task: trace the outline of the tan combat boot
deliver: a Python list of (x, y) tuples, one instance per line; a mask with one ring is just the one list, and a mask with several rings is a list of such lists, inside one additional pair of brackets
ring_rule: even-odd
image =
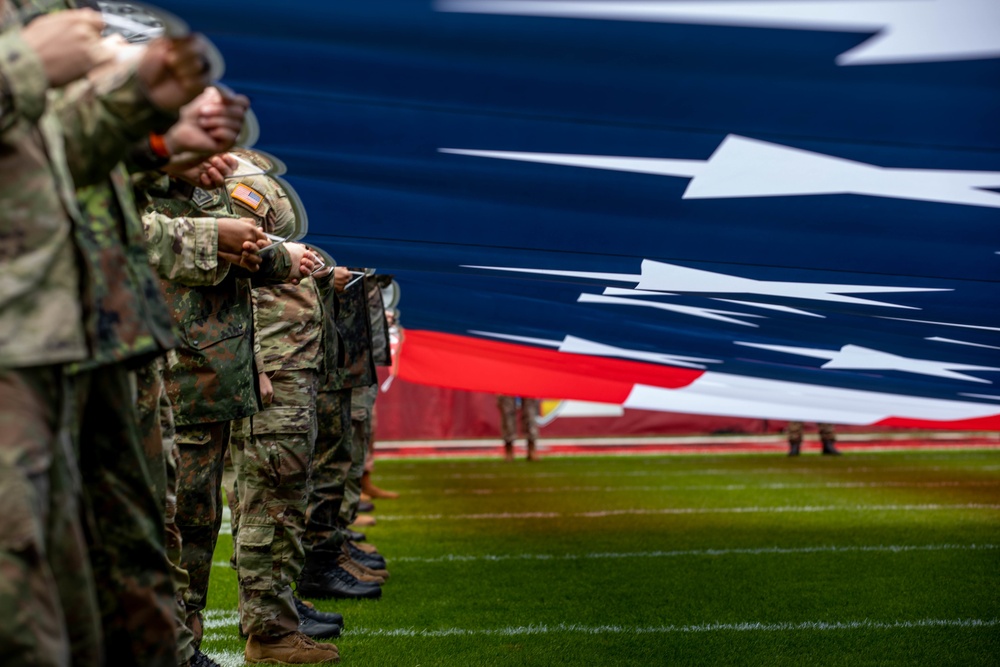
[(385, 579), (381, 576), (369, 574), (363, 566), (355, 562), (347, 554), (341, 554), (337, 560), (337, 565), (342, 569), (360, 581), (381, 585), (385, 583)]
[(358, 514), (355, 519), (351, 526), (363, 527), (367, 527), (376, 525), (376, 521), (375, 517), (368, 515), (362, 514)]
[(527, 441), (527, 453), (526, 457), (528, 461), (537, 461), (538, 459), (536, 452), (536, 443), (532, 440)]
[(369, 472), (364, 472), (362, 478), (362, 491), (373, 499), (397, 499), (400, 493), (384, 490), (374, 485), (371, 481)]
[(339, 662), (339, 652), (336, 645), (316, 642), (298, 631), (279, 637), (267, 637), (252, 635), (248, 639), (245, 650), (245, 662), (253, 664), (271, 664), (288, 665), (311, 664), (331, 664)]
[(514, 462), (514, 447), (513, 442), (504, 442), (504, 460), (507, 462)]

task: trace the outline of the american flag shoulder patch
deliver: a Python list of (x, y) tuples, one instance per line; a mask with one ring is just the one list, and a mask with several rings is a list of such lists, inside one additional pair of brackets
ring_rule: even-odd
[(264, 197), (261, 193), (244, 184), (240, 183), (234, 189), (231, 194), (231, 197), (241, 202), (256, 211), (263, 201)]

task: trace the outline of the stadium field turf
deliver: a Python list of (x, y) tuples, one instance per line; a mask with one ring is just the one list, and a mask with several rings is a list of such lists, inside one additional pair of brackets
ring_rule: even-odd
[[(320, 609), (343, 613), (347, 628), (337, 641), (343, 665), (430, 667), (592, 665), (997, 665), (1000, 656), (1000, 449), (952, 449), (929, 451), (852, 452), (842, 457), (801, 456), (793, 459), (779, 454), (580, 456), (507, 464), (495, 459), (378, 460), (377, 485), (402, 492), (398, 500), (376, 500), (377, 525), (365, 531), (388, 561), (391, 575), (380, 601), (315, 601)], [(228, 565), (233, 541), (224, 533), (215, 556), (203, 650), (227, 667), (242, 664), (243, 642), (237, 633), (237, 579)]]

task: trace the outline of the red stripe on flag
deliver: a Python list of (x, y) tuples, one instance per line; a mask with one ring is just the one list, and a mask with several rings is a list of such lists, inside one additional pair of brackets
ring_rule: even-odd
[(704, 371), (649, 364), (640, 362), (568, 353), (516, 344), (421, 330), (406, 330), (399, 360), (398, 377), (416, 383), (466, 390), (556, 399), (570, 399), (622, 404), (637, 383), (672, 389), (686, 386), (702, 375)]
[(950, 430), (970, 430), (975, 431), (982, 430), (993, 431), (1000, 430), (1000, 414), (984, 417), (949, 421), (912, 419), (896, 417), (891, 417), (878, 422), (872, 425), (883, 427), (899, 427), (921, 429)]

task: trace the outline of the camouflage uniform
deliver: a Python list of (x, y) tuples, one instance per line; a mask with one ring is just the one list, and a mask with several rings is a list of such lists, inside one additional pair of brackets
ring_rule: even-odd
[[(178, 451), (177, 525), (182, 537), (181, 567), (188, 572), (190, 583), (185, 595), (187, 626), (192, 630), (196, 647), (202, 635), (201, 610), (205, 608), (213, 556), (222, 518), (221, 495), (223, 456), (229, 442), (231, 421), (252, 415), (260, 408), (255, 367), (249, 273), (232, 266), (219, 283), (211, 286), (191, 287), (165, 280), (161, 285), (177, 322), (182, 345), (164, 371), (167, 393), (174, 410), (175, 440)], [(195, 190), (193, 199), (164, 198), (167, 194), (151, 188), (145, 191), (150, 201), (143, 219), (152, 225), (158, 215), (173, 218), (235, 217), (226, 208), (221, 194)], [(267, 253), (265, 262), (253, 280), (281, 280), (287, 276), (291, 265), (288, 254), (280, 249)]]
[[(89, 234), (102, 232), (77, 206), (67, 166), (78, 183), (113, 189), (108, 174), (130, 144), (167, 120), (147, 103), (131, 70), (93, 85), (83, 82), (48, 101), (60, 103), (46, 112), (45, 79), (38, 60), (14, 30), (0, 36), (0, 131), (4, 148), (0, 162), (5, 210), (0, 303), (0, 420), (6, 424), (0, 459), (3, 520), (13, 524), (1, 527), (3, 576), (0, 597), (19, 590), (19, 599), (0, 608), (20, 613), (0, 621), (0, 655), (16, 664), (100, 664), (98, 617), (102, 614), (109, 647), (108, 661), (117, 664), (172, 664), (173, 632), (161, 635), (157, 555), (163, 556), (156, 521), (145, 522), (151, 496), (136, 437), (131, 386), (118, 361), (170, 344), (169, 323), (163, 340), (155, 339), (155, 315), (147, 310), (134, 317), (132, 311), (146, 303), (132, 283), (117, 290), (126, 302), (100, 301), (100, 282), (107, 277), (105, 261), (114, 250), (128, 255), (129, 235), (124, 228), (100, 248), (84, 244)], [(69, 435), (67, 413), (78, 399), (67, 389), (59, 363), (84, 360), (91, 350), (94, 364), (111, 361), (113, 371), (102, 375), (100, 392), (80, 396), (102, 395), (91, 421), (110, 411), (113, 421), (99, 424), (107, 438), (81, 439), (81, 459), (74, 462), (62, 434)], [(82, 473), (87, 509), (100, 508), (99, 520), (90, 522), (91, 557), (107, 556), (95, 563), (102, 594), (100, 615), (82, 545), (74, 495), (82, 487), (74, 472)], [(121, 548), (151, 556), (136, 567), (115, 562)], [(23, 3), (6, 3), (2, 26), (14, 25)], [(114, 471), (124, 472), (124, 486), (104, 486)], [(126, 635), (130, 619), (146, 624), (133, 638)], [(63, 8), (64, 3), (34, 3), (33, 10)], [(128, 436), (126, 443), (116, 442), (110, 457), (106, 450), (115, 436)], [(84, 295), (88, 310), (81, 309), (81, 285), (88, 287)], [(135, 278), (128, 260), (118, 268)], [(132, 546), (128, 542), (148, 535), (143, 545)], [(60, 565), (46, 573), (46, 558)], [(96, 431), (84, 423), (82, 432), (89, 437)], [(131, 460), (139, 461), (138, 469), (126, 470)], [(71, 657), (66, 653), (68, 627)], [(46, 591), (36, 589), (47, 578)], [(160, 652), (170, 659), (160, 663)], [(130, 618), (121, 609), (130, 606)]]
[[(817, 427), (822, 445), (822, 452), (825, 454), (840, 454), (835, 445), (836, 436), (834, 426), (828, 423), (817, 423)], [(789, 455), (794, 456), (799, 454), (803, 437), (804, 427), (802, 421), (792, 421), (787, 424), (787, 437), (789, 444)]]
[[(72, 398), (59, 363), (83, 358), (87, 351), (82, 327), (78, 277), (71, 232), (73, 216), (78, 215), (68, 171), (60, 156), (62, 152), (61, 130), (53, 114), (45, 114), (46, 86), (41, 64), (15, 29), (0, 33), (0, 169), (4, 214), (0, 227), (4, 242), (0, 246), (0, 653), (9, 664), (68, 665), (71, 648), (66, 617), (75, 601), (74, 592), (83, 591), (90, 599), (86, 632), (95, 642), (99, 636), (95, 594), (76, 504), (79, 482), (68, 438), (66, 410)], [(7, 29), (16, 19), (16, 8), (7, 5), (1, 23)], [(69, 586), (55, 574), (70, 569), (76, 580)], [(58, 553), (76, 555), (67, 562), (60, 559)], [(90, 663), (100, 659), (99, 650)]]
[[(382, 297), (381, 286), (387, 276), (375, 276), (367, 286), (367, 297), (369, 316), (372, 334), (372, 350), (373, 360), (376, 366), (391, 366), (391, 357), (389, 328), (385, 312), (385, 305)], [(352, 420), (360, 417), (364, 424), (364, 449), (365, 453), (364, 474), (370, 474), (374, 468), (374, 435), (376, 428), (376, 414), (375, 405), (378, 395), (378, 387), (377, 383), (367, 388), (363, 395), (352, 396), (352, 412), (359, 407), (356, 418), (352, 413)]]
[[(138, 412), (147, 455), (153, 462), (159, 452), (165, 465), (158, 467), (164, 473), (154, 486), (156, 497), (163, 502), (163, 513), (166, 531), (165, 545), (174, 587), (174, 610), (178, 663), (184, 665), (195, 653), (194, 633), (186, 626), (187, 614), (183, 597), (190, 584), (189, 574), (180, 566), (182, 554), (182, 536), (176, 524), (177, 502), (177, 464), (179, 455), (176, 444), (173, 410), (166, 393), (164, 378), (164, 358), (159, 358), (137, 370)], [(160, 215), (148, 215), (143, 218), (149, 263), (162, 278), (190, 285), (211, 285), (220, 281), (228, 272), (229, 264), (218, 261), (218, 226), (215, 218), (171, 218)]]
[[(501, 395), (496, 398), (501, 418), (501, 426), (502, 436), (505, 443), (513, 443), (517, 438), (518, 433), (517, 424), (517, 397)], [(537, 441), (539, 433), (538, 429), (539, 399), (520, 397), (521, 409), (521, 425), (530, 447)]]
[[(325, 560), (338, 555), (345, 540), (344, 531), (353, 520), (353, 512), (360, 497), (360, 481), (364, 465), (364, 453), (355, 448), (351, 420), (351, 397), (353, 388), (370, 386), (376, 379), (375, 368), (371, 352), (371, 329), (367, 309), (367, 278), (363, 278), (343, 292), (326, 294), (328, 317), (333, 319), (338, 336), (336, 372), (328, 372), (319, 388), (316, 411), (321, 415), (310, 488), (307, 529), (302, 542), (312, 568), (321, 569)], [(347, 488), (352, 471), (357, 487), (350, 497), (355, 499), (354, 509), (349, 505)]]
[[(316, 413), (316, 393), (320, 374), (325, 368), (326, 333), (322, 298), (315, 280), (307, 277), (298, 284), (254, 288), (255, 326), (260, 340), (262, 371), (269, 374), (274, 392), (272, 402), (250, 420), (251, 438), (233, 451), (239, 502), (235, 554), (240, 587), (240, 611), (242, 631), (249, 636), (279, 637), (297, 631), (299, 622), (290, 587), (304, 565), (301, 537), (304, 531), (308, 482), (317, 430)], [(256, 216), (265, 231), (286, 237), (294, 220), (285, 194), (274, 181), (265, 176), (246, 176), (228, 185), (236, 207)]]

